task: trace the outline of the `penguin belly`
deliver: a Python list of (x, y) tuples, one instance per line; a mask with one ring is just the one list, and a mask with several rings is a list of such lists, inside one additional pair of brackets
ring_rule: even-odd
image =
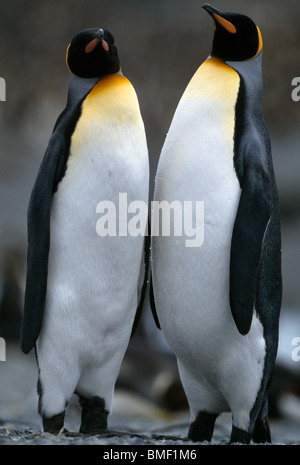
[(215, 59), (209, 59), (200, 67), (184, 93), (176, 111), (162, 151), (157, 171), (155, 193), (155, 201), (180, 201), (183, 209), (184, 201), (204, 201), (204, 241), (200, 247), (187, 247), (185, 235), (165, 237), (161, 235), (152, 238), (152, 264), (153, 284), (156, 309), (161, 328), (167, 341), (177, 357), (180, 374), (190, 407), (192, 422), (200, 411), (217, 414), (230, 408), (235, 416), (235, 424), (243, 429), (249, 421), (249, 413), (255, 401), (262, 380), (265, 349), (262, 326), (255, 314), (250, 332), (245, 336), (240, 335), (234, 323), (229, 304), (229, 274), (231, 238), (241, 192), (239, 182), (234, 169), (234, 134), (235, 106), (239, 85), (239, 75), (227, 65)]
[(52, 202), (47, 294), (43, 324), (37, 347), (44, 414), (49, 417), (63, 409), (65, 402), (75, 391), (85, 397), (98, 396), (104, 399), (106, 410), (110, 411), (114, 384), (129, 340), (137, 304), (137, 287), (143, 252), (144, 236), (121, 236), (111, 234), (101, 237), (95, 229), (99, 215), (96, 210), (99, 201), (109, 201), (113, 203), (118, 213), (119, 193), (127, 193), (128, 203), (134, 200), (148, 201), (148, 156), (144, 130), (135, 93), (128, 81), (123, 76), (113, 75), (100, 80), (83, 103), (82, 113), (71, 139), (70, 153), (65, 174), (59, 185)]

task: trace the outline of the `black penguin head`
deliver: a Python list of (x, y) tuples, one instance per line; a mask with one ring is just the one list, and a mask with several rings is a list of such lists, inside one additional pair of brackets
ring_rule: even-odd
[(202, 7), (211, 15), (214, 21), (215, 27), (211, 56), (227, 61), (242, 61), (251, 59), (256, 57), (262, 49), (262, 40), (260, 30), (250, 18), (241, 14), (222, 12), (208, 4), (204, 4)]
[(93, 28), (84, 30), (76, 34), (73, 38), (67, 49), (66, 60), (69, 70), (75, 75), (82, 78), (88, 78), (101, 77), (105, 75), (115, 73), (120, 70), (120, 65), (117, 48), (114, 43), (114, 38), (110, 32), (104, 29)]

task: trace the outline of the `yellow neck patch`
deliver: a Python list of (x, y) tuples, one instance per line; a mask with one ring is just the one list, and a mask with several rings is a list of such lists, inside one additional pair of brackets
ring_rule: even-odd
[(96, 84), (88, 95), (83, 103), (82, 113), (87, 119), (92, 118), (114, 121), (115, 123), (120, 125), (129, 121), (129, 120), (136, 121), (140, 116), (138, 101), (135, 91), (130, 82), (123, 75), (115, 74), (110, 74), (100, 79)]
[(130, 82), (122, 75), (112, 74), (101, 78), (95, 85), (83, 102), (82, 107), (81, 115), (78, 121), (71, 139), (71, 155), (68, 161), (68, 169), (73, 169), (80, 157), (94, 146), (102, 147), (97, 156), (102, 156), (102, 150), (111, 150), (111, 146), (120, 139), (127, 138), (128, 128), (135, 126), (137, 131), (142, 135), (144, 130), (137, 97), (134, 89)]
[(238, 73), (232, 68), (226, 64), (223, 60), (216, 58), (210, 58), (203, 63), (198, 69), (189, 84), (184, 94), (185, 97), (204, 98), (216, 100), (223, 102), (230, 102), (235, 105), (240, 79)]
[(237, 72), (222, 60), (217, 58), (210, 58), (203, 63), (198, 69), (194, 75), (184, 93), (182, 98), (189, 107), (191, 98), (194, 102), (199, 102), (199, 117), (209, 119), (213, 122), (217, 118), (219, 126), (221, 123), (227, 139), (232, 143), (234, 135), (235, 113), (235, 109), (239, 88), (240, 78)]

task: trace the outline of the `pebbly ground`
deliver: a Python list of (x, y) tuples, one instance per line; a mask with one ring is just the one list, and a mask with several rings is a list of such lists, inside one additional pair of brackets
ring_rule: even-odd
[[(58, 437), (42, 431), (40, 418), (37, 412), (37, 401), (36, 388), (37, 370), (33, 354), (24, 356), (16, 345), (8, 345), (6, 355), (6, 361), (0, 363), (0, 445), (99, 445), (103, 446), (142, 445), (169, 446), (191, 446), (195, 447), (195, 443), (188, 441), (186, 437), (189, 420), (188, 412), (172, 413), (161, 408), (142, 397), (124, 390), (116, 390), (113, 410), (109, 424), (111, 436), (102, 437), (98, 436), (88, 437), (77, 433), (80, 422), (80, 411), (76, 396), (72, 399), (66, 411), (66, 417), (65, 426), (69, 432), (60, 434)], [(285, 398), (285, 415), (283, 419), (271, 421), (271, 426), (273, 445), (300, 445), (300, 404), (293, 397)], [(210, 445), (227, 445), (230, 436), (231, 418), (229, 414), (223, 414), (217, 421), (213, 439)]]

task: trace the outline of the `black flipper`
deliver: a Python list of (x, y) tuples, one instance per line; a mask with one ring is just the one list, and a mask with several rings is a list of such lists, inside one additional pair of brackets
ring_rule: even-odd
[[(140, 282), (138, 292), (138, 303), (135, 317), (132, 328), (131, 335), (130, 337), (132, 338), (136, 330), (141, 317), (145, 299), (149, 276), (150, 251), (150, 234), (145, 234), (144, 243), (144, 251), (143, 256), (142, 267), (140, 275)], [(148, 222), (149, 225), (149, 219)]]
[(143, 282), (140, 294), (139, 301), (135, 318), (133, 325), (131, 336), (131, 338), (134, 334), (141, 316), (142, 311), (146, 295), (147, 286), (150, 284), (149, 296), (150, 302), (150, 307), (157, 327), (161, 330), (160, 325), (157, 315), (155, 305), (153, 288), (152, 277), (150, 267), (150, 263), (151, 231), (151, 223), (148, 217), (148, 233), (145, 237), (144, 244), (144, 273)]
[(162, 329), (161, 328), (157, 313), (156, 308), (154, 295), (153, 282), (152, 277), (151, 275), (150, 282), (150, 305), (153, 317), (156, 325), (158, 329)]
[(257, 278), (265, 232), (270, 218), (271, 210), (269, 195), (269, 180), (267, 175), (260, 163), (259, 144), (252, 142), (246, 157), (247, 161), (244, 172), (241, 195), (233, 231), (232, 238), (230, 264), (230, 303), (232, 314), (239, 332), (244, 335), (250, 330), (256, 294)]
[(62, 176), (65, 168), (61, 160), (64, 156), (67, 146), (64, 137), (53, 133), (33, 188), (28, 209), (28, 217), (27, 215), (28, 229), (27, 268), (25, 300), (21, 340), (21, 347), (24, 353), (28, 353), (34, 345), (39, 334), (44, 312), (47, 283), (48, 259), (50, 240), (50, 214), (52, 197), (55, 187)]
[(44, 313), (47, 285), (49, 247), (50, 243), (50, 217), (52, 197), (57, 188), (58, 184), (64, 175), (69, 154), (71, 137), (81, 113), (82, 102), (97, 80), (84, 80), (71, 76), (67, 106), (58, 119), (56, 123), (34, 185), (29, 204), (27, 220), (28, 224), (27, 272), (23, 320), (21, 332), (21, 348), (24, 353), (28, 353), (34, 346), (40, 331)]

